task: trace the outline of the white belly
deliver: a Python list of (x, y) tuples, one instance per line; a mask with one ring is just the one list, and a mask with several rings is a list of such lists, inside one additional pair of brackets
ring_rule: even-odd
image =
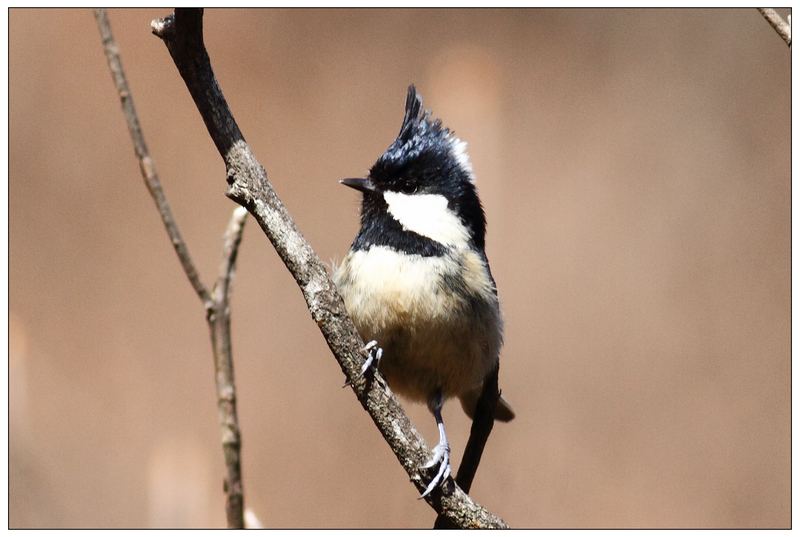
[(350, 252), (333, 275), (344, 299), (346, 307), (365, 342), (374, 339), (384, 350), (380, 368), (393, 390), (415, 400), (426, 400), (440, 388), (446, 397), (458, 395), (477, 387), (496, 362), (501, 344), (502, 325), (495, 293), (488, 271), (480, 256), (467, 249), (453, 250), (449, 258), (413, 256), (398, 253), (388, 247), (372, 246), (369, 251)]

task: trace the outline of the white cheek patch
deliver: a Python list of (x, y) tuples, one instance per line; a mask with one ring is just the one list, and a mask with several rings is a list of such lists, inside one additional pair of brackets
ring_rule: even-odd
[(388, 206), (389, 213), (406, 229), (445, 245), (454, 246), (467, 246), (469, 239), (469, 234), (467, 229), (453, 211), (447, 207), (447, 200), (444, 196), (436, 194), (406, 194), (394, 192), (384, 192), (384, 198)]

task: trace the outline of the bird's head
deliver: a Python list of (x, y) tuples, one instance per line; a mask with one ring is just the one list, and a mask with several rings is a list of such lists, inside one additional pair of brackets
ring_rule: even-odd
[(458, 138), (437, 119), (431, 118), (430, 112), (423, 109), (422, 100), (413, 84), (408, 90), (403, 121), (399, 134), (371, 168), (367, 177), (343, 179), (340, 183), (363, 192), (362, 221), (377, 213), (388, 212), (407, 229), (445, 244), (455, 245), (465, 241), (484, 248), (485, 218), (475, 187), (473, 171), (466, 149), (466, 143)]

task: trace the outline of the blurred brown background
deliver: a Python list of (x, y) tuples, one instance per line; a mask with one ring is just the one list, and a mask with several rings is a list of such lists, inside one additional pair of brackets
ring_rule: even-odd
[[(244, 133), (302, 230), (324, 260), (341, 259), (357, 229), (358, 195), (336, 184), (338, 178), (362, 174), (393, 139), (400, 125), (406, 86), (415, 81), (429, 108), (468, 142), (488, 218), (488, 251), (508, 322), (500, 385), (518, 413), (517, 421), (494, 428), (472, 495), (515, 527), (788, 527), (790, 523), (790, 50), (756, 10), (571, 10), (208, 10), (205, 38), (221, 84)], [(10, 14), (10, 521), (12, 527), (223, 526), (222, 460), (214, 398), (210, 346), (202, 310), (180, 268), (141, 179), (90, 10), (12, 10)], [(290, 277), (261, 232), (250, 221), (242, 247), (233, 301), (233, 326), (247, 504), (267, 527), (430, 527), (434, 518), (349, 390)], [(109, 11), (146, 136), (183, 233), (206, 282), (216, 273), (223, 228), (234, 205), (224, 197), (224, 168), (162, 43), (149, 33), (149, 21), (168, 10)], [(457, 463), (470, 425), (456, 402), (444, 411)], [(409, 405), (411, 417), (431, 444), (437, 436), (425, 407)]]

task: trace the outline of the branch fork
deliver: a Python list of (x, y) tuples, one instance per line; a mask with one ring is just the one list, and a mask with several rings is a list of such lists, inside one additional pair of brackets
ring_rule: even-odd
[(169, 206), (153, 161), (149, 154), (133, 102), (116, 43), (105, 10), (96, 8), (95, 14), (109, 68), (118, 93), (142, 176), (158, 211), (177, 256), (187, 277), (204, 308), (212, 340), (218, 413), (226, 472), (223, 486), (226, 497), (226, 515), (228, 528), (244, 528), (244, 501), (241, 468), (241, 437), (237, 415), (232, 356), (230, 322), (230, 297), (237, 255), (247, 215), (247, 211), (239, 206), (234, 210), (224, 234), (222, 259), (217, 279), (211, 292), (203, 285)]

